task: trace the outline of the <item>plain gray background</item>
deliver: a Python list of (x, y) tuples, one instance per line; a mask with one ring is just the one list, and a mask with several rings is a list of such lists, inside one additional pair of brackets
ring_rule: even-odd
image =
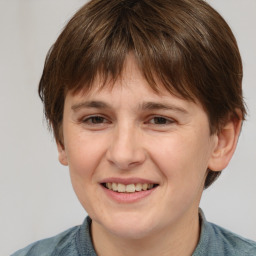
[[(43, 109), (37, 94), (37, 86), (41, 74), (46, 53), (57, 37), (65, 23), (78, 8), (87, 1), (80, 0), (0, 0), (0, 157), (0, 255), (8, 255), (12, 252), (36, 240), (54, 235), (74, 225), (81, 224), (86, 214), (76, 198), (72, 189), (69, 179), (68, 169), (58, 163), (54, 140), (43, 120)], [(220, 12), (228, 22), (237, 38), (244, 64), (244, 94), (249, 110), (249, 114), (247, 120), (244, 124), (237, 151), (228, 167), (217, 182), (204, 193), (201, 205), (206, 215), (207, 219), (251, 239), (256, 240), (256, 147), (256, 88), (255, 84), (256, 62), (256, 0), (212, 0), (208, 2)]]

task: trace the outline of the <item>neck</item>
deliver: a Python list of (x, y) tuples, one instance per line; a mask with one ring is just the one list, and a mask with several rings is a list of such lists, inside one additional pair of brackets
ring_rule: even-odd
[(93, 221), (92, 224), (92, 236), (97, 255), (102, 256), (129, 256), (133, 255), (148, 256), (159, 255), (163, 256), (167, 255), (180, 256), (188, 256), (192, 254), (198, 244), (200, 233), (200, 227), (198, 211), (189, 218), (178, 221), (170, 227), (166, 227), (160, 231), (151, 232), (153, 233), (138, 239), (123, 237), (118, 236), (105, 230), (101, 225)]

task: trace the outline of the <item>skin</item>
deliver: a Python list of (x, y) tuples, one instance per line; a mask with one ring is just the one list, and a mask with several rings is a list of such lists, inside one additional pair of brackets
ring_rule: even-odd
[[(158, 94), (152, 91), (137, 66), (133, 56), (128, 56), (122, 75), (116, 82), (113, 88), (107, 87), (99, 91), (100, 80), (96, 79), (90, 92), (73, 95), (68, 93), (65, 100), (63, 119), (63, 146), (58, 142), (59, 159), (62, 164), (69, 166), (72, 184), (78, 198), (92, 220), (92, 236), (95, 249), (99, 255), (191, 255), (197, 245), (200, 233), (200, 228), (198, 214), (198, 208), (203, 189), (207, 168), (217, 171), (225, 168), (234, 152), (241, 124), (241, 121), (230, 120), (218, 134), (210, 135), (208, 116), (200, 104), (187, 101), (177, 97), (163, 90)], [(158, 185), (150, 195), (133, 203), (121, 203), (108, 196), (101, 184), (104, 179), (114, 178), (126, 179), (133, 178), (145, 178)]]

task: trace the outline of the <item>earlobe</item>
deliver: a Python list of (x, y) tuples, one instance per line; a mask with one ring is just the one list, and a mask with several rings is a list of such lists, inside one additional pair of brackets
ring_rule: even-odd
[(58, 155), (59, 161), (62, 165), (67, 166), (68, 166), (67, 156), (66, 153), (64, 145), (61, 144), (63, 143), (57, 142)]
[(237, 143), (239, 136), (241, 128), (242, 120), (237, 118), (233, 118), (224, 125), (219, 133), (214, 136), (217, 136), (217, 142), (213, 150), (208, 166), (209, 169), (213, 171), (220, 171), (226, 168), (232, 157), (236, 148)]

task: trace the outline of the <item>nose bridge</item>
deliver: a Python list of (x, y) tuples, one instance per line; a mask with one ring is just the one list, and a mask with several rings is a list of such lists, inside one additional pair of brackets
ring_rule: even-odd
[(126, 122), (117, 125), (114, 130), (111, 142), (108, 149), (107, 156), (109, 161), (120, 169), (128, 169), (140, 164), (145, 160), (145, 153), (142, 146), (141, 139), (142, 139), (140, 135), (139, 128), (133, 124)]

